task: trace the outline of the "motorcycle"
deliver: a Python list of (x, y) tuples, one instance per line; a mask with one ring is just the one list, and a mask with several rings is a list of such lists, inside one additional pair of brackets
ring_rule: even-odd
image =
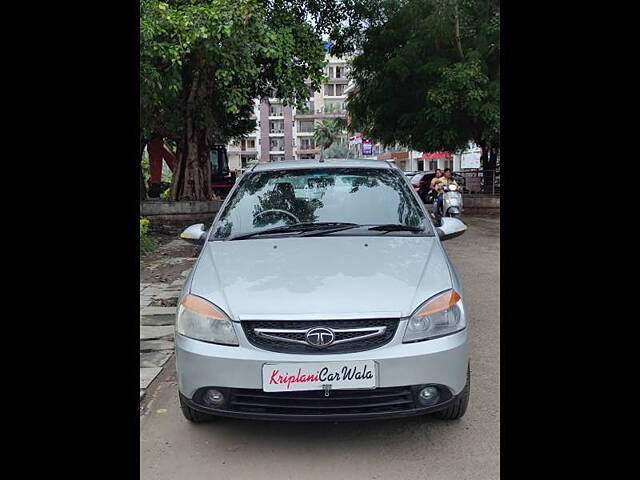
[(444, 186), (442, 195), (443, 195), (442, 207), (438, 210), (438, 201), (434, 202), (433, 212), (436, 217), (450, 217), (454, 218), (460, 216), (462, 209), (463, 203), (462, 201), (461, 188), (454, 184), (450, 185)]

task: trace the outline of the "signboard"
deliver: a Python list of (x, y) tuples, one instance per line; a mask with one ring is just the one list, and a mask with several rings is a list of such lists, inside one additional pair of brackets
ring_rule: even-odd
[(480, 162), (481, 156), (481, 151), (475, 152), (466, 152), (462, 154), (461, 159), (461, 169), (465, 169), (480, 168), (482, 163)]
[(357, 145), (362, 143), (362, 134), (355, 134), (354, 136), (350, 137), (349, 138), (349, 145)]
[(372, 154), (372, 145), (371, 141), (365, 140), (363, 140), (362, 143), (362, 153), (366, 155), (368, 155)]

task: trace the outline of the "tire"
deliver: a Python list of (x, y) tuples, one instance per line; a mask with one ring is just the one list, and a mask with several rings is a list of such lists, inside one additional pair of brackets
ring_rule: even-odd
[(199, 411), (193, 409), (187, 405), (181, 397), (179, 399), (180, 403), (180, 407), (182, 411), (184, 417), (188, 420), (193, 423), (204, 423), (213, 421), (217, 419), (217, 417), (213, 415), (206, 414)]
[(468, 368), (467, 375), (467, 382), (460, 396), (456, 400), (456, 401), (449, 405), (446, 409), (433, 413), (433, 417), (445, 420), (455, 420), (463, 417), (468, 407), (470, 391), (470, 371)]

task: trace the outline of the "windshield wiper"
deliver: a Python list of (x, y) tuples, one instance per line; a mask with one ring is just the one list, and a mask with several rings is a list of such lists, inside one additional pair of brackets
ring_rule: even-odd
[(315, 223), (300, 223), (261, 230), (254, 232), (235, 235), (226, 240), (238, 240), (250, 238), (257, 236), (280, 233), (301, 232), (301, 233), (318, 230), (323, 230), (327, 229), (332, 231), (342, 229), (356, 227), (360, 225), (354, 223), (340, 222), (319, 222)]
[(404, 231), (423, 232), (424, 228), (406, 225), (398, 224), (386, 224), (382, 225), (378, 225), (370, 228), (367, 230), (382, 231), (386, 232), (399, 231)]

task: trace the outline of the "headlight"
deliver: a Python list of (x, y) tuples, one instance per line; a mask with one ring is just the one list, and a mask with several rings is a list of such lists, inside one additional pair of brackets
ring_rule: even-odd
[(466, 323), (462, 309), (462, 304), (460, 295), (454, 290), (450, 290), (441, 293), (433, 297), (424, 303), (413, 313), (408, 322), (404, 336), (403, 342), (410, 342), (419, 341), (451, 334), (462, 330), (466, 327)]
[(456, 191), (457, 189), (457, 185), (453, 184), (449, 185), (449, 190), (452, 191)]
[(190, 338), (219, 344), (232, 345), (238, 345), (238, 341), (233, 327), (233, 323), (223, 311), (211, 303), (199, 297), (192, 295), (186, 295), (178, 308), (176, 320), (176, 331), (180, 334)]

